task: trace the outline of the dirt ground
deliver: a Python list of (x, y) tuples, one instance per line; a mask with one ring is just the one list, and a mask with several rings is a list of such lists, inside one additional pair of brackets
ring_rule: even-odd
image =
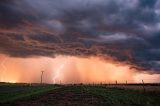
[(0, 106), (134, 106), (160, 106), (159, 104), (160, 98), (160, 94), (159, 90), (155, 91), (142, 92), (144, 91), (142, 90), (132, 90), (123, 88), (107, 88), (103, 86), (97, 86), (79, 85), (65, 85), (67, 86), (62, 86), (55, 89), (51, 91), (41, 94), (26, 98), (22, 98), (21, 100), (13, 101), (14, 102), (0, 104)]
[(49, 92), (48, 93), (41, 96), (34, 97), (26, 100), (20, 100), (16, 101), (13, 103), (4, 104), (4, 105), (9, 106), (88, 106), (99, 105), (99, 104), (101, 100), (100, 98), (96, 97), (93, 96), (83, 91), (79, 91), (78, 89), (78, 91), (73, 88), (73, 89), (69, 87), (62, 87), (64, 88), (60, 88)]

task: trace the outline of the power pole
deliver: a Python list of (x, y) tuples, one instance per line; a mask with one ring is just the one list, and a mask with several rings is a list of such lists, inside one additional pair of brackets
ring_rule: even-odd
[(44, 71), (41, 71), (41, 85), (43, 80), (43, 75)]
[(144, 92), (145, 93), (146, 92), (144, 80), (142, 80), (142, 84)]
[(116, 79), (116, 81), (116, 87), (117, 89), (117, 85), (118, 83)]

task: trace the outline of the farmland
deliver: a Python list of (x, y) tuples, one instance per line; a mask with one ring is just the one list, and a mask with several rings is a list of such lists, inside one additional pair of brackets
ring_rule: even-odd
[(81, 84), (69, 85), (60, 85), (62, 86), (54, 85), (35, 85), (15, 84), (7, 85), (1, 85), (0, 90), (0, 97), (1, 105), (11, 106), (10, 105), (24, 106), (28, 105), (29, 106), (79, 106), (83, 104), (83, 106), (99, 106), (97, 105), (104, 106), (133, 106), (159, 106), (160, 104), (160, 86), (158, 85), (145, 85), (145, 93), (142, 86), (140, 85), (85, 85)]
[(11, 102), (18, 99), (28, 98), (33, 96), (43, 94), (43, 93), (54, 89), (58, 87), (51, 85), (47, 85), (31, 84), (12, 84), (2, 83), (0, 86), (0, 103), (9, 102)]

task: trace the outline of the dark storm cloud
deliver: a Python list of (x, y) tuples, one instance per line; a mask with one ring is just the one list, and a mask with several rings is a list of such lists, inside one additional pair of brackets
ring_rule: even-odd
[(58, 54), (70, 55), (87, 57), (90, 56), (100, 56), (107, 59), (112, 59), (118, 62), (124, 62), (131, 65), (136, 68), (143, 69), (150, 69), (154, 71), (159, 73), (160, 65), (160, 24), (160, 4), (159, 0), (33, 0), (1, 0), (0, 3), (0, 52), (16, 57), (44, 56), (54, 56)]

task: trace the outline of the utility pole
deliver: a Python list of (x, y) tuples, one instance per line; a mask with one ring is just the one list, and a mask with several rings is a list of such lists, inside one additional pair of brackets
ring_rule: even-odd
[(116, 79), (116, 81), (116, 87), (117, 89), (117, 85), (118, 83)]
[(145, 93), (146, 92), (144, 80), (142, 80), (142, 84), (144, 92)]
[(43, 80), (43, 75), (44, 71), (41, 71), (41, 85)]

